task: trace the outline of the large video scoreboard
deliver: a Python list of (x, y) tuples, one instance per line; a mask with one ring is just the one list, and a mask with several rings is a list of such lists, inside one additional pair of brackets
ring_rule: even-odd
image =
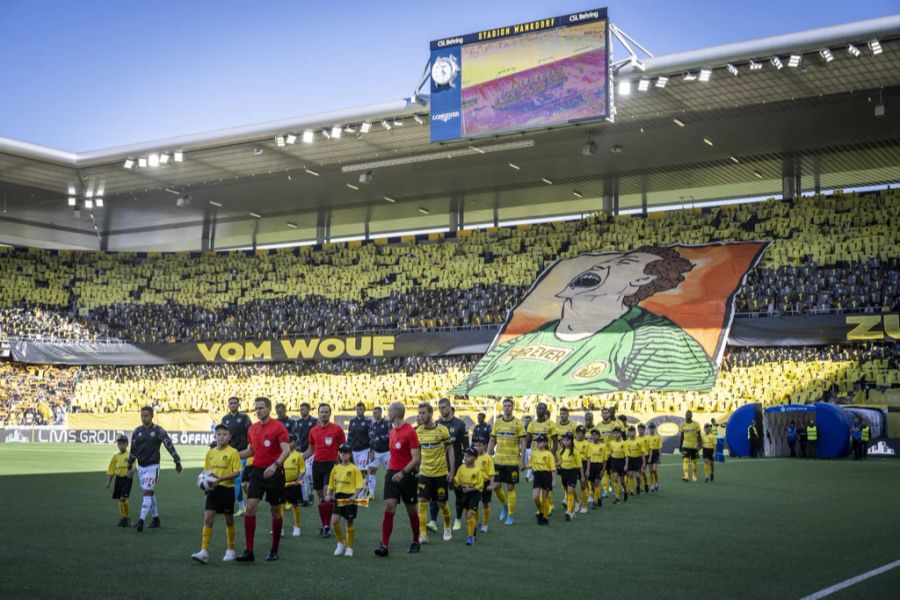
[(431, 42), (431, 141), (435, 142), (491, 135), (606, 118), (609, 114), (609, 35), (606, 9), (595, 9), (438, 40)]

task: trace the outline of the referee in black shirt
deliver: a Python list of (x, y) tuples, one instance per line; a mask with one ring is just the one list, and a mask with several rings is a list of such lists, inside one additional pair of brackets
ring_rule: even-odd
[[(440, 417), (438, 423), (446, 427), (450, 435), (450, 445), (453, 449), (455, 461), (454, 470), (458, 470), (464, 459), (464, 449), (469, 446), (468, 435), (465, 422), (454, 415), (455, 411), (448, 398), (441, 398), (438, 403)], [(454, 486), (454, 492), (456, 500), (456, 516), (453, 526), (453, 530), (460, 530), (463, 507), (461, 500), (463, 495), (461, 489)], [(437, 504), (432, 501), (432, 521), (436, 521), (437, 511)]]

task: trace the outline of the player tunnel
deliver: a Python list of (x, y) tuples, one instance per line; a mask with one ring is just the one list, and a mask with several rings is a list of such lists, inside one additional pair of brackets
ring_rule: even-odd
[(747, 434), (751, 421), (755, 420), (758, 426), (762, 421), (762, 405), (759, 403), (752, 403), (743, 405), (734, 411), (727, 421), (726, 432), (726, 442), (731, 456), (749, 456), (750, 452), (750, 447)]
[(847, 455), (850, 449), (850, 431), (855, 419), (859, 418), (865, 424), (870, 424), (873, 437), (877, 437), (876, 431), (883, 432), (884, 426), (883, 413), (870, 409), (852, 409), (826, 403), (817, 403), (813, 405), (783, 405), (771, 407), (765, 410), (762, 423), (763, 449), (766, 457), (783, 457), (790, 456), (790, 449), (787, 439), (787, 428), (793, 420), (799, 432), (814, 421), (818, 429), (818, 456), (822, 458), (840, 457)]

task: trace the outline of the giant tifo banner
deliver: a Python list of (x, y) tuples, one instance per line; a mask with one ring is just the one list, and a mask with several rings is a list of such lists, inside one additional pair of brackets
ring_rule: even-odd
[(606, 9), (596, 9), (505, 26), (431, 42), (431, 141), (436, 142), (548, 127), (605, 118), (610, 115), (609, 72), (609, 32)]
[(733, 318), (733, 297), (750, 269), (756, 265), (768, 245), (768, 241), (690, 246), (644, 246), (628, 252), (588, 253), (557, 261), (543, 271), (519, 305), (512, 310), (488, 352), (452, 394), (476, 396), (521, 396), (531, 394), (559, 397), (570, 397), (618, 391), (658, 390), (675, 391), (712, 389)]

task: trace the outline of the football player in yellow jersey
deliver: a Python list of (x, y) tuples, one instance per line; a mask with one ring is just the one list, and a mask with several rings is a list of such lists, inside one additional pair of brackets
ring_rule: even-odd
[(615, 497), (613, 504), (618, 504), (620, 500), (620, 489), (624, 489), (624, 501), (628, 501), (628, 491), (625, 485), (624, 480), (628, 466), (628, 461), (625, 442), (622, 438), (622, 430), (617, 428), (613, 430), (612, 439), (608, 442), (609, 454), (609, 468), (612, 485)]
[[(488, 454), (493, 455), (496, 473), (495, 481), (502, 484), (496, 488), (497, 496), (501, 503), (500, 519), (507, 525), (513, 525), (516, 505), (516, 491), (515, 487), (518, 482), (520, 471), (525, 468), (524, 461), (526, 441), (526, 434), (521, 421), (512, 414), (514, 404), (511, 398), (504, 398), (502, 405), (502, 415), (495, 421), (491, 434), (491, 438), (488, 448)], [(502, 488), (505, 483), (506, 489)]]
[[(324, 493), (326, 502), (335, 502), (335, 509), (331, 519), (331, 527), (338, 541), (333, 556), (340, 556), (353, 557), (353, 551), (352, 547), (355, 533), (355, 522), (358, 506), (352, 501), (362, 498), (365, 494), (365, 483), (361, 472), (358, 467), (354, 464), (352, 451), (350, 446), (343, 444), (338, 449), (339, 462), (332, 468)], [(340, 522), (343, 518), (346, 523), (346, 538)]]
[(297, 537), (301, 535), (301, 518), (300, 509), (303, 499), (302, 483), (306, 472), (306, 463), (302, 454), (297, 449), (297, 438), (295, 434), (289, 434), (289, 440), (291, 452), (285, 460), (284, 465), (285, 491), (285, 503), (282, 507), (282, 520), (284, 510), (290, 507), (293, 514), (293, 525), (292, 536)]
[(642, 443), (643, 457), (640, 476), (640, 480), (638, 483), (639, 488), (643, 487), (643, 493), (649, 493), (649, 460), (651, 448), (650, 447), (650, 441), (646, 433), (646, 426), (642, 423), (637, 426), (638, 436), (638, 440)]
[(651, 422), (648, 428), (648, 435), (650, 446), (650, 463), (649, 467), (650, 471), (651, 487), (651, 492), (658, 492), (660, 488), (659, 483), (659, 474), (658, 469), (661, 457), (662, 442), (662, 438), (657, 432), (657, 428), (656, 424)]
[(205, 564), (209, 561), (208, 551), (216, 513), (223, 513), (226, 525), (226, 553), (222, 561), (231, 561), (235, 559), (235, 549), (234, 506), (235, 502), (234, 481), (240, 473), (241, 463), (237, 450), (229, 445), (231, 435), (229, 429), (221, 423), (214, 428), (216, 446), (207, 451), (203, 470), (212, 472), (216, 477), (213, 487), (206, 493), (206, 497), (201, 550), (191, 555), (192, 560)]
[[(618, 429), (621, 429), (621, 423), (617, 420), (612, 419), (612, 412), (607, 408), (601, 408), (601, 421), (597, 426), (603, 441), (607, 445), (613, 438), (613, 432)], [(606, 497), (611, 490), (610, 481), (611, 474), (608, 466), (604, 472), (602, 483), (602, 497)]]
[(603, 440), (600, 431), (595, 428), (591, 431), (591, 441), (588, 445), (587, 457), (588, 455), (587, 478), (592, 484), (593, 498), (593, 508), (602, 508), (601, 482), (605, 475), (605, 471), (609, 456), (609, 449), (607, 444)]
[(704, 464), (704, 470), (705, 482), (710, 482), (714, 481), (714, 455), (717, 437), (712, 432), (712, 425), (708, 423), (704, 427), (701, 439), (702, 443), (702, 452)]
[(562, 437), (558, 457), (559, 472), (562, 484), (565, 491), (566, 504), (565, 520), (570, 521), (574, 518), (575, 510), (575, 490), (579, 485), (579, 479), (584, 479), (581, 453), (576, 450), (573, 432), (567, 431)]
[[(559, 440), (558, 435), (557, 424), (552, 419), (546, 403), (540, 402), (535, 406), (536, 416), (535, 420), (529, 422), (526, 428), (527, 438), (526, 446), (533, 447), (533, 441), (535, 436), (542, 433), (548, 437), (548, 448), (555, 456), (558, 451)], [(530, 450), (526, 450), (526, 463), (530, 465)], [(550, 497), (550, 510), (552, 511), (554, 507), (552, 496)]]
[(679, 446), (683, 457), (683, 481), (688, 482), (691, 469), (693, 470), (693, 481), (697, 481), (698, 461), (698, 455), (701, 442), (701, 429), (699, 423), (693, 420), (692, 415), (692, 411), (688, 410), (685, 415), (685, 421), (681, 423), (679, 428), (680, 432), (680, 442)]
[(627, 471), (627, 484), (631, 494), (640, 494), (640, 484), (639, 479), (643, 461), (643, 444), (636, 436), (636, 428), (630, 425), (627, 430), (628, 436), (625, 443), (626, 455), (628, 460)]
[(486, 452), (486, 446), (484, 440), (476, 439), (473, 445), (478, 454), (476, 460), (476, 465), (483, 471), (485, 483), (483, 487), (481, 496), (482, 508), (482, 524), (480, 529), (482, 533), (488, 532), (488, 527), (491, 510), (490, 505), (493, 491), (498, 484), (495, 483), (495, 469), (493, 460)]
[(553, 455), (548, 449), (548, 440), (546, 434), (538, 434), (534, 439), (535, 445), (532, 449), (530, 464), (533, 474), (533, 498), (537, 511), (537, 525), (549, 525), (550, 499), (556, 476), (556, 462)]
[(426, 402), (419, 405), (419, 417), (421, 424), (416, 428), (421, 454), (418, 482), (418, 510), (420, 521), (420, 543), (428, 543), (427, 530), (429, 501), (436, 501), (443, 517), (443, 538), (445, 542), (452, 539), (451, 520), (451, 512), (447, 504), (449, 487), (455, 474), (455, 457), (450, 434), (446, 427), (434, 421), (432, 404)]
[(454, 477), (454, 485), (461, 490), (462, 494), (457, 497), (457, 501), (466, 512), (467, 532), (466, 545), (473, 545), (475, 541), (475, 534), (478, 506), (486, 481), (484, 472), (480, 466), (476, 464), (478, 452), (474, 447), (470, 446), (464, 450), (464, 462), (460, 467)]
[(118, 451), (111, 459), (106, 472), (108, 476), (106, 487), (110, 487), (111, 483), (115, 482), (112, 498), (118, 501), (120, 517), (117, 527), (130, 527), (131, 523), (130, 519), (129, 498), (133, 482), (133, 476), (128, 476), (128, 438), (121, 433), (116, 439), (116, 443)]
[(589, 447), (590, 443), (585, 437), (586, 433), (586, 429), (584, 425), (578, 425), (575, 430), (575, 436), (574, 445), (576, 450), (580, 455), (582, 459), (582, 475), (579, 487), (576, 487), (576, 504), (575, 508), (576, 512), (584, 513), (588, 513), (588, 504), (589, 494), (588, 490), (590, 483), (588, 476), (588, 467)]

